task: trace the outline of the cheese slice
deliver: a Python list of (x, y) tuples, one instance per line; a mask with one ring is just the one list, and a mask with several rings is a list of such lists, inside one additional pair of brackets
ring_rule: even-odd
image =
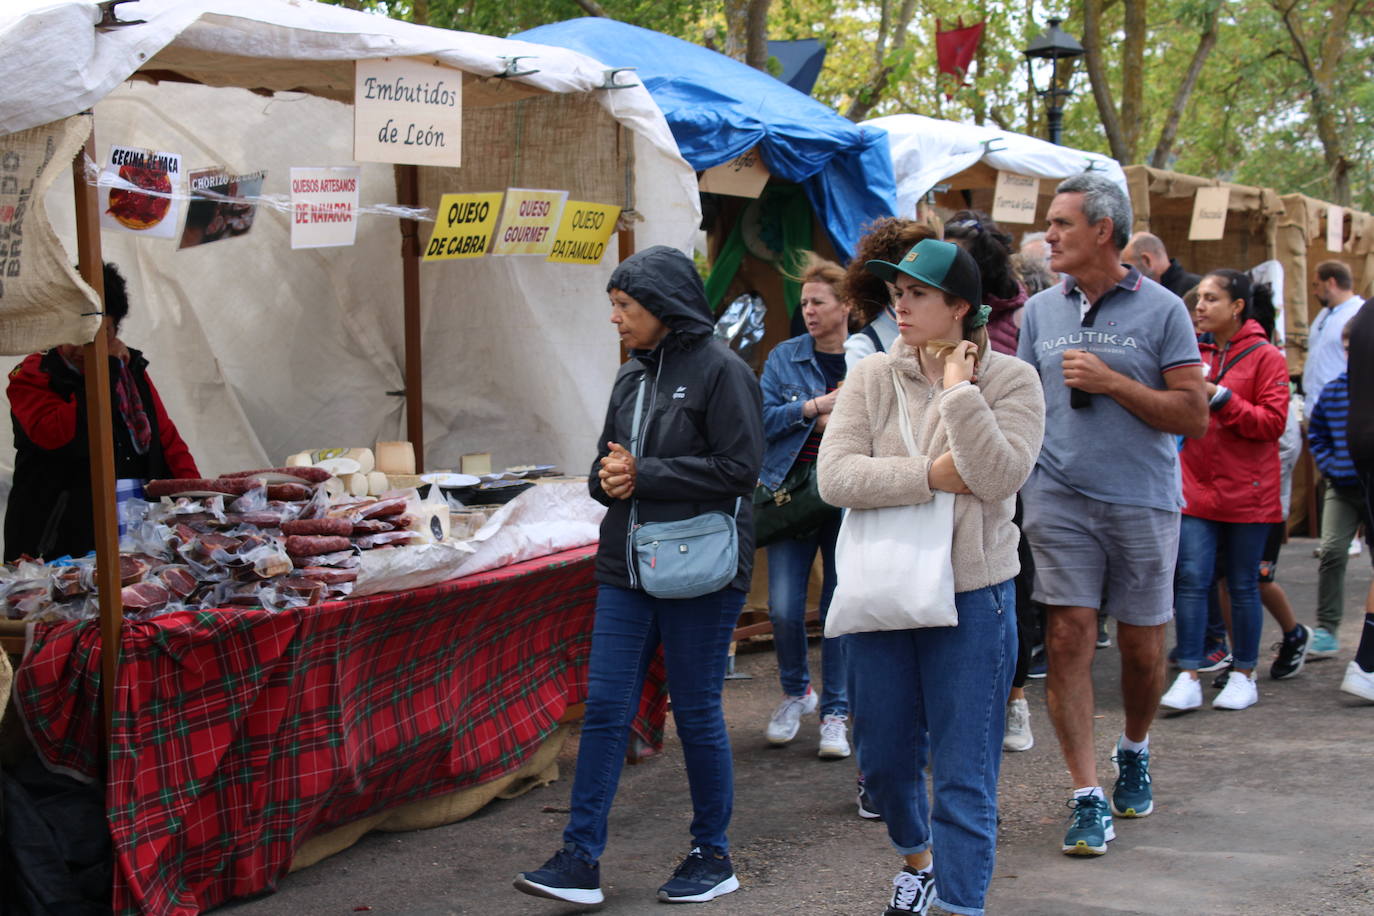
[(406, 510), (413, 517), (408, 529), (418, 534), (418, 540), (423, 543), (433, 543), (448, 540), (451, 532), (451, 520), (449, 506), (445, 503), (425, 502)]
[(491, 474), (491, 453), (472, 453), (461, 456), (461, 473), (480, 476)]

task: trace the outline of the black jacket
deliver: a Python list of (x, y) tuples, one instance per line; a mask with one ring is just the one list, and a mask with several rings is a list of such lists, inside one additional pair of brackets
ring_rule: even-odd
[(1159, 283), (1166, 288), (1181, 298), (1201, 281), (1201, 276), (1185, 270), (1175, 258), (1170, 258), (1170, 267), (1160, 276)]
[(758, 382), (749, 366), (723, 343), (712, 338), (713, 325), (700, 278), (690, 260), (674, 249), (656, 245), (627, 259), (613, 273), (609, 287), (625, 291), (667, 325), (671, 331), (653, 351), (634, 351), (616, 376), (589, 481), (590, 496), (609, 507), (601, 526), (596, 571), (598, 582), (625, 588), (637, 588), (627, 564), (630, 500), (611, 498), (602, 490), (597, 472), (610, 440), (630, 448), (634, 408), (641, 379), (647, 380), (634, 496), (640, 522), (681, 520), (713, 509), (731, 513), (740, 497), (737, 525), (740, 547), (738, 573), (730, 587), (749, 590), (753, 553), (752, 493), (758, 479), (763, 455), (762, 402)]
[(1374, 297), (1365, 302), (1350, 320), (1350, 335), (1347, 377), (1349, 397), (1347, 420), (1347, 444), (1351, 458), (1359, 465), (1374, 465)]

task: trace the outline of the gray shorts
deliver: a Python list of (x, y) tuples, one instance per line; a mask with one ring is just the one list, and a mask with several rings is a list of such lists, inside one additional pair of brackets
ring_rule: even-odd
[(1024, 509), (1023, 532), (1031, 549), (1035, 565), (1033, 599), (1046, 605), (1088, 607), (1104, 611), (1119, 621), (1136, 626), (1157, 626), (1173, 617), (1174, 573), (1179, 543), (1180, 512), (1103, 502), (1066, 488), (1037, 469), (1021, 492)]

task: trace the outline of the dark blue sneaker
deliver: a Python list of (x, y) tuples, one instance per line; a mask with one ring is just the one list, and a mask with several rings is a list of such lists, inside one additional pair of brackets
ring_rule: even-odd
[(1045, 678), (1047, 675), (1047, 658), (1043, 645), (1033, 649), (1029, 660), (1027, 676), (1031, 678)]
[(704, 852), (701, 847), (695, 847), (675, 872), (672, 878), (658, 890), (658, 899), (663, 902), (674, 903), (705, 902), (737, 890), (739, 886), (728, 854), (718, 855), (713, 850)]
[(1083, 856), (1099, 856), (1107, 853), (1107, 843), (1115, 838), (1112, 815), (1107, 800), (1095, 794), (1070, 799), (1067, 805), (1074, 810), (1062, 847), (1064, 854)]
[(1113, 814), (1124, 817), (1146, 817), (1153, 811), (1151, 778), (1149, 772), (1149, 751), (1135, 752), (1123, 749), (1119, 739), (1111, 757), (1118, 775), (1111, 799)]
[(589, 905), (602, 903), (604, 899), (599, 880), (599, 864), (587, 862), (565, 847), (548, 860), (540, 869), (519, 874), (514, 881), (514, 888), (529, 895), (554, 899), (577, 904)]

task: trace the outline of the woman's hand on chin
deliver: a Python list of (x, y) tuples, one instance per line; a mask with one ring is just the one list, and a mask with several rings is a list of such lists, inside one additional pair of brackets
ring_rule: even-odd
[(945, 357), (944, 372), (944, 387), (948, 389), (962, 382), (976, 380), (978, 345), (972, 341), (963, 340)]

